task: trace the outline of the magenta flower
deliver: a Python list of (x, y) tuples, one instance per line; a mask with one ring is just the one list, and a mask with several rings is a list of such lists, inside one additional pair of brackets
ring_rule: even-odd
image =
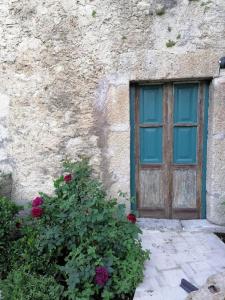
[(40, 197), (36, 197), (32, 202), (32, 207), (37, 207), (43, 204), (43, 199)]
[(37, 218), (41, 217), (43, 213), (43, 209), (40, 207), (33, 207), (31, 211), (31, 214), (33, 218)]
[(109, 278), (109, 274), (107, 269), (104, 267), (97, 267), (95, 271), (95, 282), (98, 286), (103, 287), (105, 285)]
[(70, 174), (64, 176), (64, 181), (67, 183), (71, 181), (72, 179), (72, 175)]

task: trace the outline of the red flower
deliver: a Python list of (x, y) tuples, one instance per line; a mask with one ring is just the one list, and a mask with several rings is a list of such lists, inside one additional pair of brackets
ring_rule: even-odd
[(70, 174), (64, 176), (64, 181), (67, 183), (71, 181), (72, 179), (72, 175)]
[(43, 199), (40, 197), (36, 197), (32, 202), (32, 207), (36, 207), (39, 206), (43, 204)]
[(41, 217), (43, 213), (43, 209), (40, 207), (33, 207), (31, 211), (31, 214), (33, 218), (37, 218)]
[(136, 223), (136, 216), (133, 214), (129, 214), (127, 217), (128, 221), (130, 221), (132, 223)]
[(107, 269), (104, 267), (97, 267), (95, 271), (95, 283), (101, 287), (103, 287), (105, 285), (109, 278), (109, 274)]

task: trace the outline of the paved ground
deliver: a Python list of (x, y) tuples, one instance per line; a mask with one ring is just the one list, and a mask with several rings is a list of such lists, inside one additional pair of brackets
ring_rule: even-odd
[(183, 289), (179, 287), (181, 279), (184, 278), (191, 282), (198, 287), (202, 286), (209, 276), (225, 270), (225, 244), (210, 231), (215, 231), (220, 232), (224, 231), (223, 226), (213, 230), (211, 224), (205, 221), (186, 221), (186, 228), (180, 221), (156, 220), (147, 221), (145, 220), (139, 220), (139, 223), (143, 229), (142, 243), (144, 248), (151, 250), (151, 260), (146, 263), (145, 277), (144, 281), (137, 289), (135, 295), (134, 300), (182, 300), (186, 298), (187, 294)]

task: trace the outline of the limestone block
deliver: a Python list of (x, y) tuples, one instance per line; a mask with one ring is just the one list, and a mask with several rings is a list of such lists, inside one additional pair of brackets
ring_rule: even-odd
[(212, 95), (210, 103), (209, 114), (209, 121), (208, 144), (208, 151), (207, 174), (207, 218), (212, 222), (219, 225), (225, 225), (225, 169), (224, 165), (225, 159), (225, 95), (224, 91), (225, 89), (225, 74), (222, 73), (220, 77), (215, 78), (212, 83)]
[[(129, 135), (129, 131), (123, 132), (109, 132), (108, 145), (110, 150), (108, 154), (109, 164), (109, 170), (111, 179), (111, 183), (110, 194), (117, 197), (120, 190), (123, 192), (127, 193), (128, 197), (130, 192), (130, 154), (128, 145), (130, 139)], [(119, 202), (123, 202), (129, 209), (131, 203), (122, 198)]]
[(129, 126), (129, 109), (128, 111), (129, 103), (129, 85), (124, 85), (114, 86), (115, 85), (111, 86), (108, 92), (107, 99), (107, 108), (106, 106), (107, 112), (107, 118), (110, 125), (114, 125), (124, 124)]

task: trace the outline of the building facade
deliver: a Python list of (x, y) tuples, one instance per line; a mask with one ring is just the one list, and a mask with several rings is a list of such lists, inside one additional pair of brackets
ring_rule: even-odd
[(3, 0), (0, 4), (1, 53), (0, 92), (0, 135), (1, 139), (0, 166), (2, 174), (12, 174), (12, 198), (19, 202), (30, 201), (38, 191), (52, 193), (52, 180), (60, 173), (62, 160), (66, 158), (75, 159), (80, 155), (86, 155), (101, 178), (110, 194), (114, 195), (121, 190), (136, 197), (136, 207), (142, 216), (174, 218), (206, 218), (218, 224), (225, 224), (225, 208), (222, 204), (225, 200), (225, 78), (222, 72), (219, 78), (218, 59), (225, 55), (225, 2), (221, 0), (204, 1), (182, 0), (125, 0), (121, 1), (109, 0), (102, 1), (96, 0)]

